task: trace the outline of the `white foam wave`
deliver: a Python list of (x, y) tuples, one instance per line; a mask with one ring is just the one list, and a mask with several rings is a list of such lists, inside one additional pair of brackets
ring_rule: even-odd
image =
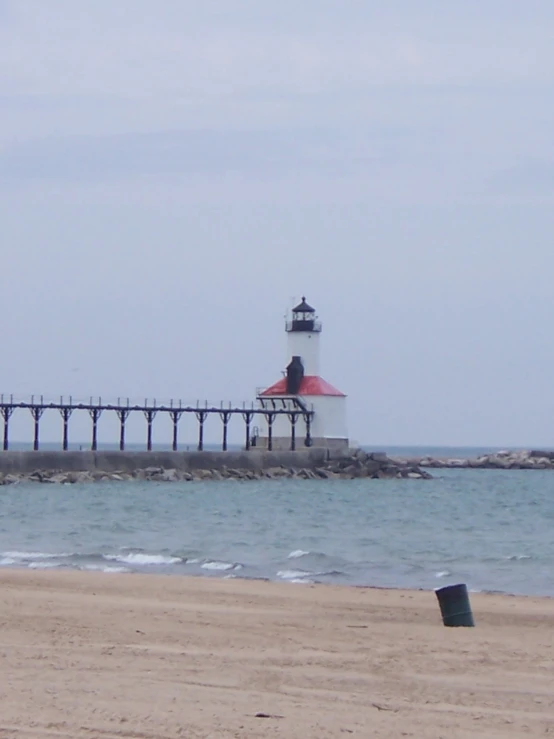
[(9, 557), (2, 557), (0, 560), (0, 566), (6, 566), (14, 564), (18, 563), (16, 562), (18, 561), (14, 559)]
[(217, 571), (221, 571), (236, 570), (242, 569), (242, 565), (238, 564), (231, 563), (219, 561), (208, 561), (201, 565), (202, 569)]
[(193, 559), (186, 559), (185, 562), (187, 564), (193, 565), (195, 564), (199, 564), (203, 561), (202, 560), (195, 558), (191, 558)]
[(66, 558), (73, 556), (68, 553), (55, 553), (33, 552), (11, 551), (1, 552), (0, 556), (19, 561), (44, 560)]
[(28, 569), (49, 569), (56, 568), (62, 566), (62, 563), (56, 562), (38, 561), (28, 563)]
[(310, 577), (311, 573), (300, 570), (281, 570), (277, 572), (277, 577), (284, 580), (291, 581), (305, 581), (305, 577), (306, 578)]
[(297, 559), (310, 554), (310, 553), (311, 552), (298, 549), (293, 551), (288, 555), (288, 559)]
[(183, 562), (183, 560), (179, 557), (139, 553), (131, 553), (124, 555), (104, 555), (104, 559), (111, 561), (115, 561), (124, 564), (148, 566), (149, 565), (168, 565)]
[(90, 564), (91, 565), (85, 565), (82, 569), (89, 571), (100, 571), (106, 573), (125, 573), (131, 571), (125, 567), (113, 566), (105, 565), (107, 566)]
[(442, 571), (440, 571), (434, 574), (438, 578), (442, 578), (447, 577), (451, 575), (450, 571), (446, 570)]

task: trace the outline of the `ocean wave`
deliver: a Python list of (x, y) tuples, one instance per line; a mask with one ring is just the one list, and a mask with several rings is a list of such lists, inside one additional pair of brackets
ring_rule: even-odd
[(158, 554), (132, 553), (127, 554), (113, 554), (103, 555), (103, 558), (109, 561), (114, 561), (126, 564), (139, 566), (158, 565), (168, 565), (182, 563), (183, 559), (179, 557), (170, 556), (166, 556)]
[(80, 569), (87, 571), (98, 571), (106, 573), (127, 573), (131, 571), (125, 567), (116, 566), (88, 564), (81, 567)]
[(51, 569), (59, 567), (65, 567), (72, 566), (68, 563), (74, 555), (66, 552), (56, 553), (50, 553), (34, 551), (8, 551), (0, 553), (0, 566), (24, 566), (30, 569)]
[(305, 556), (311, 554), (311, 552), (299, 549), (293, 551), (289, 554), (287, 558), (290, 559), (297, 559)]
[(435, 577), (438, 578), (442, 578), (450, 576), (452, 574), (450, 571), (446, 570), (442, 571), (440, 571), (436, 573), (435, 572)]
[(278, 578), (291, 581), (294, 580), (300, 580), (311, 577), (312, 573), (307, 571), (301, 570), (294, 570), (281, 570), (276, 573)]
[(238, 570), (242, 569), (242, 565), (236, 563), (232, 563), (221, 561), (207, 561), (202, 564), (201, 568), (206, 570), (219, 571)]
[(284, 580), (288, 583), (295, 584), (314, 584), (314, 580), (310, 578), (312, 578), (312, 573), (300, 570), (282, 570), (277, 572), (277, 577)]
[(60, 559), (72, 557), (72, 553), (54, 553), (34, 552), (12, 551), (8, 551), (0, 553), (0, 557), (12, 559), (16, 562), (22, 562), (38, 560)]
[[(326, 554), (322, 552), (298, 549), (290, 552), (287, 556), (287, 560), (294, 560), (304, 571), (311, 570), (326, 571), (321, 574), (343, 574), (337, 570), (337, 568), (344, 569), (348, 567), (350, 563), (340, 556)], [(286, 566), (282, 569), (289, 569)]]

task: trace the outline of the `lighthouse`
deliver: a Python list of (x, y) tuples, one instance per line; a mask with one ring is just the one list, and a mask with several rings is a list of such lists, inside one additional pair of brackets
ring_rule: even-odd
[(291, 449), (291, 437), (298, 439), (295, 448), (301, 448), (305, 445), (337, 449), (348, 448), (348, 438), (346, 416), (346, 395), (324, 380), (320, 374), (320, 342), (322, 326), (313, 307), (302, 297), (301, 302), (293, 308), (285, 323), (287, 342), (286, 368), (281, 379), (257, 394), (258, 403), (263, 410), (281, 409), (293, 412), (302, 410), (310, 414), (307, 419), (306, 413), (299, 413), (292, 434), (291, 416), (285, 412), (274, 416), (271, 431), (266, 421), (260, 431), (258, 446), (267, 450), (271, 436), (271, 448), (275, 450)]

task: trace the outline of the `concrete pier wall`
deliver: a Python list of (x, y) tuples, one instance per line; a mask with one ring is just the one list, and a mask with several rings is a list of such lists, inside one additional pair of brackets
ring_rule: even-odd
[(265, 451), (217, 452), (208, 451), (198, 452), (179, 452), (83, 451), (10, 451), (0, 452), (0, 474), (30, 474), (37, 470), (68, 472), (118, 471), (131, 472), (152, 467), (159, 467), (187, 472), (198, 470), (215, 470), (220, 471), (225, 468), (258, 471), (280, 466), (311, 469), (320, 466), (327, 458), (327, 450), (314, 448), (295, 452), (287, 451), (269, 452)]

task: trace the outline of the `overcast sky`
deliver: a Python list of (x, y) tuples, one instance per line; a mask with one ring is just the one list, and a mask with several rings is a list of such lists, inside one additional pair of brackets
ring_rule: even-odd
[[(322, 376), (348, 394), (350, 436), (368, 444), (554, 445), (554, 247), (554, 5), (551, 0), (425, 0), (279, 0), (94, 0), (0, 0), (0, 304), (2, 312), (1, 391), (21, 396), (32, 393), (226, 400), (253, 399), (257, 387), (275, 382), (286, 363), (283, 315), (292, 298), (305, 294), (323, 319)], [(31, 436), (27, 416), (14, 427), (17, 436)]]

